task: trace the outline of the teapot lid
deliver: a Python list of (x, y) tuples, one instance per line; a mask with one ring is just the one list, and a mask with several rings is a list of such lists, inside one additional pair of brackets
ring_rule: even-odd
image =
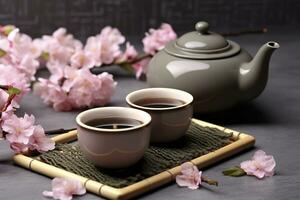
[(168, 43), (165, 48), (166, 52), (173, 55), (186, 58), (201, 59), (209, 59), (225, 57), (232, 55), (240, 51), (239, 45), (231, 41), (226, 40), (224, 37), (216, 33), (209, 31), (209, 24), (203, 21), (196, 23), (195, 27), (196, 31), (190, 32), (183, 35), (175, 41)]

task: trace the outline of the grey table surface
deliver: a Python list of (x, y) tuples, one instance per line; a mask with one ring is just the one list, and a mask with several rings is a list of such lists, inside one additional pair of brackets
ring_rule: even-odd
[[(180, 188), (174, 183), (150, 192), (140, 197), (140, 199), (213, 199), (231, 200), (236, 199), (242, 200), (269, 199), (300, 199), (300, 117), (300, 29), (275, 29), (266, 34), (260, 35), (248, 35), (231, 38), (241, 44), (245, 49), (254, 54), (261, 44), (270, 40), (278, 41), (282, 47), (273, 55), (270, 66), (269, 82), (263, 94), (251, 102), (224, 112), (207, 115), (196, 115), (197, 118), (228, 127), (237, 130), (249, 133), (256, 137), (256, 143), (255, 148), (237, 155), (204, 170), (204, 175), (217, 179), (220, 183), (220, 187), (206, 187), (192, 191), (185, 188)], [(12, 154), (3, 140), (0, 144), (0, 200), (12, 200), (16, 199), (29, 200), (45, 199), (42, 195), (42, 191), (51, 189), (51, 182), (49, 178), (32, 172), (15, 165), (11, 161)], [(257, 149), (262, 149), (275, 157), (277, 163), (276, 176), (262, 180), (247, 176), (238, 178), (226, 177), (220, 172), (227, 167), (237, 165), (241, 162), (250, 158)], [(74, 119), (78, 112), (55, 112), (52, 108), (45, 106), (39, 98), (29, 93), (24, 99), (19, 114), (21, 115), (25, 112), (34, 114), (38, 122), (47, 130), (63, 127), (68, 128), (75, 126)], [(115, 69), (110, 69), (118, 82), (117, 90), (110, 105), (125, 105), (124, 98), (127, 93), (148, 86), (145, 82), (136, 80)], [(95, 195), (89, 193), (84, 196), (75, 199), (102, 199)]]

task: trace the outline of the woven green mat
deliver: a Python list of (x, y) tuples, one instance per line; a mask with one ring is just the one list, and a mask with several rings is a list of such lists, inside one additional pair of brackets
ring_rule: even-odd
[(192, 123), (186, 135), (182, 138), (174, 143), (151, 146), (146, 152), (143, 159), (136, 164), (136, 165), (126, 169), (116, 170), (101, 169), (96, 167), (83, 156), (77, 144), (57, 144), (56, 149), (39, 156), (42, 161), (56, 167), (64, 169), (68, 171), (113, 187), (119, 188), (127, 186), (159, 173), (167, 170), (205, 154), (218, 149), (232, 142), (232, 134), (226, 133), (218, 129), (206, 127), (203, 127), (195, 123)]

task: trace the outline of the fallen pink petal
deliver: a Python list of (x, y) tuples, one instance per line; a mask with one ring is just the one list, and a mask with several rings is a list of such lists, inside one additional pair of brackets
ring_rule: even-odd
[(201, 181), (202, 171), (199, 171), (198, 168), (191, 163), (188, 162), (181, 165), (181, 175), (177, 175), (176, 178), (176, 182), (179, 186), (183, 187), (187, 187), (190, 189), (195, 190), (193, 189), (198, 189), (201, 184)]
[(82, 183), (79, 181), (74, 179), (64, 178), (54, 178), (52, 181), (52, 191), (45, 191), (44, 190), (43, 195), (47, 197), (52, 197), (53, 199), (60, 200), (71, 200), (73, 197), (73, 195), (84, 195), (86, 192), (86, 190)]
[(275, 170), (276, 164), (274, 157), (271, 155), (267, 155), (264, 151), (260, 150), (257, 150), (251, 160), (245, 161), (240, 164), (240, 166), (247, 174), (248, 175), (258, 177), (256, 178), (261, 179), (265, 177), (269, 177), (274, 175), (275, 174)]

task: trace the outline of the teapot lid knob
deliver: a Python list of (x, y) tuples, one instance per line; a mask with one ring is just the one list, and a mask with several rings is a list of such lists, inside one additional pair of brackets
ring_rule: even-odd
[(208, 33), (209, 25), (208, 23), (204, 21), (199, 21), (201, 22), (196, 23), (195, 27), (196, 31), (197, 31), (202, 34), (206, 34)]

